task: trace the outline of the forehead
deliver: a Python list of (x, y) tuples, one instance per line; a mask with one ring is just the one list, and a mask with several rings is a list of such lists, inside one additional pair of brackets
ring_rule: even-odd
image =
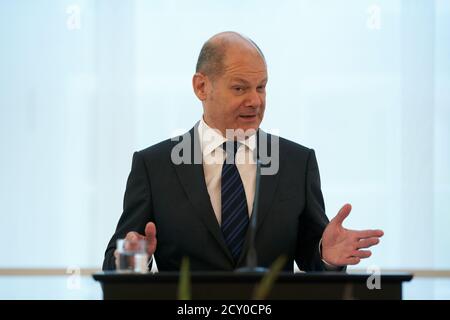
[(225, 59), (225, 63), (223, 77), (228, 80), (233, 80), (256, 81), (264, 81), (267, 77), (267, 70), (266, 65), (264, 61), (259, 55), (251, 57), (244, 55), (242, 56), (235, 56)]

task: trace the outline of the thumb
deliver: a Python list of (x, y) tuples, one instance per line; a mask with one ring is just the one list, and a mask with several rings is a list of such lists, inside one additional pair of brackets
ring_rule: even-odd
[(145, 235), (147, 239), (148, 243), (148, 247), (147, 249), (149, 254), (152, 255), (153, 255), (156, 250), (157, 243), (156, 234), (156, 227), (154, 223), (152, 222), (148, 222), (145, 228)]
[(153, 241), (153, 240), (156, 236), (156, 227), (154, 223), (152, 222), (148, 222), (145, 228), (145, 235), (149, 241)]
[(352, 207), (350, 204), (345, 204), (339, 211), (337, 215), (333, 218), (331, 222), (340, 225), (342, 225), (343, 221), (347, 218), (351, 211)]

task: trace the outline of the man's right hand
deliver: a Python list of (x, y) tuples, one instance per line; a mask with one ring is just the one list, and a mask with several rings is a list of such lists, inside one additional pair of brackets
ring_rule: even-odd
[[(132, 241), (143, 240), (147, 240), (148, 244), (147, 251), (150, 258), (153, 255), (156, 250), (157, 243), (156, 234), (156, 227), (154, 223), (152, 222), (148, 222), (145, 228), (145, 236), (138, 233), (134, 231), (128, 232), (125, 238), (125, 240)], [(116, 266), (117, 268), (118, 262), (118, 253), (116, 249), (114, 253)]]

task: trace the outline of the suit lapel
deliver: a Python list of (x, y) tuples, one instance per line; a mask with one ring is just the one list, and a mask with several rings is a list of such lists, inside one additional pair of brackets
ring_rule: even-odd
[(195, 208), (195, 212), (203, 221), (211, 234), (215, 238), (226, 254), (229, 260), (233, 263), (233, 258), (223, 238), (222, 233), (214, 212), (206, 186), (203, 168), (201, 151), (199, 138), (198, 135), (198, 122), (191, 130), (182, 137), (184, 139), (189, 139), (191, 146), (190, 158), (191, 162), (174, 165), (176, 171), (182, 185), (189, 199)]
[[(262, 174), (261, 176), (260, 183), (259, 210), (257, 218), (257, 231), (262, 224), (265, 218), (269, 212), (273, 203), (276, 190), (278, 185), (279, 171), (281, 167), (281, 158), (279, 150), (279, 142), (278, 137), (274, 138), (272, 135), (268, 134), (261, 130), (258, 130), (258, 146), (264, 144), (265, 144), (267, 148), (267, 152), (264, 156), (260, 154), (260, 148), (258, 148), (258, 158), (263, 159), (261, 158), (266, 157), (271, 160), (268, 164), (263, 160), (261, 167), (263, 168), (265, 167), (267, 168), (274, 164), (274, 160), (278, 162), (278, 171), (274, 174)], [(277, 148), (272, 151), (272, 144), (278, 144)]]

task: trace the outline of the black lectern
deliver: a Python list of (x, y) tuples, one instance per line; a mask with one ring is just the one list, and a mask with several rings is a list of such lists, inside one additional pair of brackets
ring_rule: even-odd
[[(328, 299), (343, 300), (362, 299), (366, 300), (379, 299), (402, 299), (402, 282), (412, 280), (412, 275), (407, 273), (385, 274), (379, 275), (379, 281), (372, 281), (376, 275), (323, 272), (319, 273), (280, 273), (267, 299)], [(163, 272), (152, 274), (133, 274), (110, 272), (102, 272), (93, 275), (94, 279), (100, 282), (103, 292), (104, 299), (177, 299), (179, 273)], [(192, 299), (206, 300), (211, 299), (230, 300), (251, 299), (256, 285), (258, 285), (263, 277), (263, 273), (191, 272), (191, 285)], [(368, 289), (379, 283), (379, 288)]]

